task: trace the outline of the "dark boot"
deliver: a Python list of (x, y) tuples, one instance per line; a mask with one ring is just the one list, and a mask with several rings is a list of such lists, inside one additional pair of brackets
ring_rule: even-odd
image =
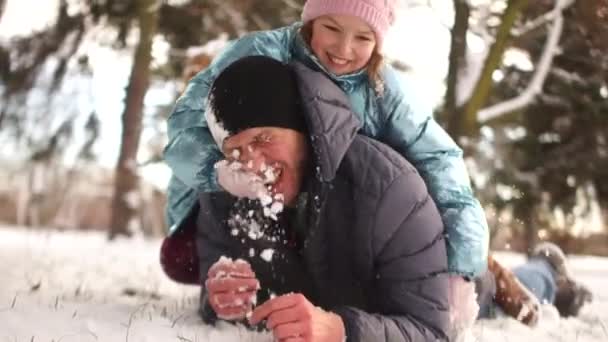
[(555, 299), (554, 305), (562, 317), (566, 317), (577, 316), (579, 313), (581, 308), (586, 304), (592, 302), (593, 296), (589, 289), (583, 285), (572, 280), (565, 279), (557, 282), (558, 288)]
[(541, 258), (547, 261), (553, 268), (556, 274), (556, 280), (557, 288), (554, 305), (562, 317), (577, 316), (581, 309), (586, 303), (590, 303), (593, 298), (592, 294), (588, 288), (574, 280), (567, 262), (566, 256), (559, 246), (549, 242), (543, 242), (536, 246), (533, 251), (531, 257)]
[(572, 280), (571, 272), (570, 272), (564, 252), (562, 251), (560, 247), (550, 242), (542, 242), (537, 245), (533, 250), (530, 256), (530, 258), (538, 257), (544, 259), (552, 266), (556, 273), (557, 278), (556, 280), (559, 284), (559, 282), (565, 280)]

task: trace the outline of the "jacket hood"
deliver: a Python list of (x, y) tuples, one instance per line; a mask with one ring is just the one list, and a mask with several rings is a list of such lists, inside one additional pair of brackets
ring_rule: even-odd
[(300, 62), (292, 62), (296, 76), (309, 131), (311, 143), (316, 160), (316, 175), (321, 181), (326, 182), (333, 180), (344, 156), (361, 127), (361, 123), (352, 111), (346, 94), (322, 72), (312, 70)]

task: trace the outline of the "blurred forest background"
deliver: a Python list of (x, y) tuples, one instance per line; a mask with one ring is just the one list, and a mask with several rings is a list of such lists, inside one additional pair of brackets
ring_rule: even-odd
[[(160, 236), (165, 233), (163, 210), (168, 171), (161, 158), (166, 139), (166, 118), (189, 77), (205, 67), (226, 41), (250, 32), (284, 26), (298, 20), (304, 0), (0, 0), (0, 222), (35, 228), (44, 227), (63, 229), (107, 230), (109, 238), (124, 235)], [(435, 105), (437, 119), (464, 149), (474, 188), (486, 210), (492, 234), (492, 248), (525, 251), (538, 240), (554, 240), (570, 253), (608, 255), (608, 0), (429, 0), (404, 2), (398, 27), (387, 45), (388, 60), (401, 72), (418, 77)]]

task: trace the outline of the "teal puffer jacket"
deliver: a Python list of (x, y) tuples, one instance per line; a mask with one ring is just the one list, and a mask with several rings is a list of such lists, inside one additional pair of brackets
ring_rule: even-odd
[(363, 124), (362, 133), (386, 143), (409, 160), (420, 172), (440, 210), (446, 228), (449, 265), (450, 272), (469, 277), (478, 276), (486, 267), (489, 235), (485, 216), (480, 204), (473, 195), (461, 150), (433, 118), (431, 110), (417, 98), (413, 87), (387, 65), (383, 70), (384, 91), (379, 95), (370, 82), (365, 71), (339, 76), (334, 75), (322, 66), (298, 33), (301, 23), (269, 31), (253, 32), (233, 42), (216, 58), (210, 66), (196, 75), (178, 100), (168, 120), (168, 143), (163, 156), (174, 173), (168, 188), (167, 220), (170, 235), (180, 229), (180, 225), (194, 206), (197, 199), (197, 193), (218, 190), (214, 165), (222, 156), (207, 127), (204, 116), (208, 91), (213, 81), (221, 70), (239, 58), (250, 55), (264, 55), (286, 62), (297, 60), (314, 70), (324, 71), (348, 95), (353, 109)]

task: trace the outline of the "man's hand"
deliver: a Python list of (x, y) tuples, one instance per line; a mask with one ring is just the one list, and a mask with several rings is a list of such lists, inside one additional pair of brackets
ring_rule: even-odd
[(245, 318), (255, 304), (256, 300), (256, 293), (259, 288), (259, 283), (249, 263), (241, 259), (234, 261), (228, 258), (222, 257), (208, 270), (208, 277), (205, 283), (209, 303), (219, 318), (226, 320), (239, 320)]
[(345, 329), (344, 324), (340, 316), (331, 312), (324, 311), (323, 309), (316, 307), (302, 294), (288, 294), (271, 299), (256, 308), (253, 312), (249, 322), (254, 325), (266, 319), (266, 327), (272, 331), (276, 340), (282, 342), (343, 342), (345, 338)]
[(237, 162), (230, 162), (226, 160), (221, 160), (214, 165), (217, 171), (218, 183), (224, 190), (237, 197), (244, 198), (255, 199), (267, 194), (268, 192), (262, 178), (252, 172), (245, 169)]

